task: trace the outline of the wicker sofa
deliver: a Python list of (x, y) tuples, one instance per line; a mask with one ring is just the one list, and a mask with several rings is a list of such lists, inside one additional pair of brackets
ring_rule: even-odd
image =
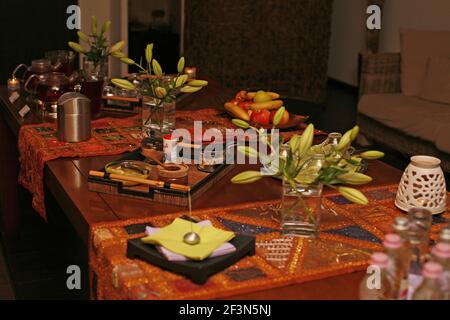
[(450, 106), (431, 102), (414, 97), (406, 97), (401, 94), (401, 53), (378, 53), (376, 54), (363, 54), (361, 58), (360, 93), (357, 121), (363, 135), (369, 140), (399, 151), (406, 156), (418, 154), (423, 154), (435, 156), (441, 159), (443, 171), (450, 172), (450, 152), (447, 147), (450, 143), (450, 130), (445, 134), (441, 129), (438, 141), (433, 132), (429, 133), (436, 124), (441, 123), (444, 128), (448, 126), (447, 121), (450, 117)]

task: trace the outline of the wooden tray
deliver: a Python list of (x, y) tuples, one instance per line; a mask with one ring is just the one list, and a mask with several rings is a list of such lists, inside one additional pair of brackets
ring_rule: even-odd
[[(163, 189), (155, 189), (149, 186), (143, 185), (126, 186), (123, 182), (101, 177), (88, 177), (88, 189), (92, 191), (129, 197), (164, 203), (184, 207), (188, 207), (188, 192), (174, 190), (162, 188)], [(209, 173), (198, 170), (195, 165), (189, 165), (188, 184), (191, 188), (191, 200), (193, 201), (199, 197), (224, 176), (233, 169), (233, 165), (223, 164), (216, 167), (214, 172)], [(142, 161), (145, 159), (140, 153), (140, 149), (126, 155), (119, 160), (137, 160)], [(153, 168), (150, 179), (157, 179), (156, 166)], [(98, 171), (105, 172), (104, 168), (97, 170)]]
[(255, 253), (255, 237), (244, 235), (237, 235), (229, 242), (236, 247), (236, 252), (217, 257), (209, 258), (202, 261), (190, 261), (176, 262), (167, 260), (157, 249), (154, 245), (145, 244), (139, 239), (129, 240), (127, 244), (127, 257), (131, 259), (140, 258), (147, 262), (158, 266), (162, 268), (187, 277), (197, 284), (204, 284), (210, 276), (223, 270), (237, 262), (248, 255), (253, 256)]

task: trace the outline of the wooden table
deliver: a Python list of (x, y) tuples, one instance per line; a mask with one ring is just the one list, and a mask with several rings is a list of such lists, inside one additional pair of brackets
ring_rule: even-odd
[[(107, 163), (116, 159), (121, 156), (108, 156), (77, 159), (61, 159), (50, 161), (46, 164), (45, 181), (46, 185), (81, 238), (87, 243), (89, 227), (93, 223), (171, 213), (179, 211), (180, 207), (127, 198), (88, 191), (87, 184), (88, 171), (102, 167)], [(358, 285), (363, 273), (360, 272), (296, 285), (237, 296), (231, 298), (260, 299), (357, 299)], [(274, 179), (264, 179), (252, 185), (232, 185), (228, 180), (235, 174), (243, 170), (245, 166), (239, 166), (196, 201), (193, 204), (194, 209), (220, 207), (236, 204), (264, 200), (279, 199), (281, 195), (280, 183)], [(1, 116), (0, 128), (2, 133), (8, 133), (7, 139), (9, 142), (2, 141), (2, 145), (11, 151), (7, 161), (10, 168), (17, 166), (17, 152), (13, 147), (17, 140), (17, 133), (20, 126), (24, 123), (35, 123), (41, 121), (34, 113), (29, 115), (23, 120), (17, 113), (18, 108), (7, 101), (6, 88), (2, 87), (0, 91), (0, 112)], [(214, 81), (210, 81), (210, 85), (204, 90), (186, 99), (177, 107), (185, 109), (195, 109), (207, 107), (220, 107), (234, 92), (224, 89)], [(383, 185), (397, 183), (402, 175), (400, 171), (379, 161), (375, 161), (370, 166), (368, 174), (374, 178), (373, 185)], [(17, 173), (17, 167), (15, 171), (1, 172), (2, 192), (7, 190), (11, 197), (7, 202), (2, 196), (2, 213), (7, 208), (17, 207), (11, 186), (12, 180)], [(18, 226), (18, 221), (14, 221), (9, 228), (11, 233)], [(11, 212), (9, 217), (3, 221), (3, 225), (15, 219)], [(330, 189), (324, 192), (329, 193)], [(14, 143), (10, 139), (15, 139)]]

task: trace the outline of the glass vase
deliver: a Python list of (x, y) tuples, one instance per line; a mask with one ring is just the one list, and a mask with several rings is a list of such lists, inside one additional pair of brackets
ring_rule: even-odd
[(84, 58), (83, 63), (83, 68), (81, 71), (80, 86), (81, 84), (81, 93), (83, 94), (91, 100), (91, 114), (94, 119), (99, 116), (101, 112), (102, 96), (105, 79), (108, 73), (108, 60), (106, 59), (102, 60), (97, 63)]
[(143, 135), (150, 140), (162, 140), (163, 136), (171, 133), (175, 128), (175, 118), (176, 104), (175, 99), (165, 102), (150, 96), (143, 96), (142, 115), (142, 125)]
[(293, 184), (285, 178), (283, 180), (283, 189), (281, 213), (281, 230), (284, 235), (309, 238), (318, 238), (321, 216), (322, 192), (323, 186), (320, 184), (314, 184), (302, 186), (301, 187), (297, 184)]

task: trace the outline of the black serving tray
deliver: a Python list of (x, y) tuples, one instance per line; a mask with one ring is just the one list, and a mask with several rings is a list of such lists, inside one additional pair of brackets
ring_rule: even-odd
[(202, 261), (188, 261), (178, 262), (168, 261), (157, 249), (154, 245), (146, 244), (142, 242), (140, 238), (128, 241), (127, 250), (127, 257), (131, 259), (138, 258), (169, 271), (182, 275), (188, 278), (196, 284), (204, 284), (210, 276), (223, 270), (237, 262), (248, 255), (251, 256), (255, 254), (255, 237), (244, 235), (237, 235), (229, 242), (237, 248), (235, 252), (220, 257), (208, 258)]
[[(125, 185), (120, 181), (112, 180), (105, 177), (96, 177), (88, 176), (88, 189), (92, 191), (152, 201), (184, 207), (188, 207), (188, 192), (163, 188), (156, 189), (150, 186), (133, 186), (129, 187)], [(190, 183), (191, 191), (191, 200), (194, 201), (221, 179), (233, 169), (233, 165), (224, 163), (220, 165), (215, 166), (214, 172), (206, 174), (202, 179), (194, 183)], [(118, 161), (125, 160), (133, 160), (144, 161), (146, 157), (142, 157), (139, 149), (122, 156)], [(100, 168), (96, 171), (104, 172), (105, 168)], [(193, 167), (189, 170), (199, 170)]]

